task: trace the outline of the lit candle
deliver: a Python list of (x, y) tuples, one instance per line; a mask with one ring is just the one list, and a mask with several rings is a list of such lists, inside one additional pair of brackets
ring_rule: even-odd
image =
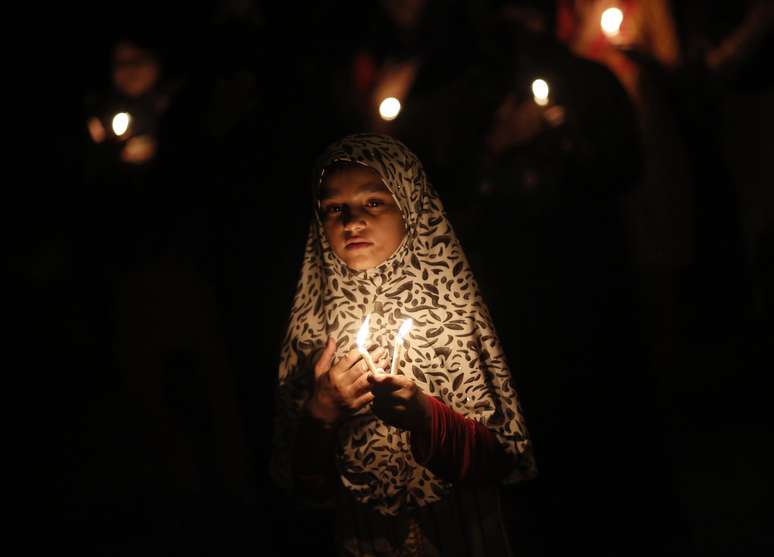
[(401, 108), (401, 103), (396, 97), (389, 97), (382, 100), (379, 106), (379, 113), (383, 120), (388, 121), (394, 120), (400, 112)]
[(400, 351), (403, 345), (403, 338), (407, 335), (413, 324), (412, 318), (408, 318), (402, 324), (395, 338), (392, 362), (390, 369), (390, 373), (395, 373)]
[(373, 361), (365, 346), (365, 342), (369, 332), (369, 327), (370, 313), (365, 319), (357, 334), (356, 341), (358, 350), (366, 362), (371, 372), (374, 374), (378, 373)]
[(125, 112), (120, 112), (115, 115), (112, 120), (112, 128), (116, 136), (121, 136), (127, 132), (131, 119), (129, 114)]
[(601, 14), (600, 25), (603, 32), (609, 39), (613, 39), (619, 35), (621, 31), (621, 27), (624, 17), (623, 13), (618, 7), (612, 7), (607, 9)]
[(542, 79), (537, 79), (533, 81), (532, 86), (531, 86), (535, 103), (541, 106), (546, 106), (549, 101), (549, 87), (546, 81)]

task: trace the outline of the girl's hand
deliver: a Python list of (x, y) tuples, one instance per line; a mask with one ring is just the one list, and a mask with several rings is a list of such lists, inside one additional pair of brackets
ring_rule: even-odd
[[(366, 362), (355, 348), (332, 366), (336, 345), (335, 339), (330, 337), (314, 368), (315, 380), (314, 392), (307, 404), (307, 410), (311, 416), (327, 424), (333, 424), (343, 416), (353, 414), (372, 401), (374, 397), (370, 391), (371, 387), (368, 381), (369, 369)], [(375, 351), (369, 352), (376, 365), (383, 368), (387, 363), (387, 351), (378, 347)]]
[(427, 395), (410, 379), (404, 375), (386, 374), (378, 374), (368, 377), (374, 402), (373, 411), (382, 421), (397, 428), (417, 432), (428, 432), (431, 427), (431, 406)]

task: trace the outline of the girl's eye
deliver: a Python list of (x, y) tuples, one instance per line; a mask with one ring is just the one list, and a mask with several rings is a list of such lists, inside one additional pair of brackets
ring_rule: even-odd
[(375, 208), (383, 205), (384, 204), (382, 201), (375, 199), (371, 199), (373, 200), (370, 200), (366, 203), (367, 207), (371, 208)]
[(325, 208), (324, 211), (325, 214), (330, 215), (339, 213), (341, 211), (341, 207), (338, 205), (332, 205)]

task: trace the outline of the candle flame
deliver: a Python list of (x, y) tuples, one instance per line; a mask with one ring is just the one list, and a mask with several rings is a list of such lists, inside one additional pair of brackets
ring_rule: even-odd
[(124, 134), (127, 130), (129, 126), (130, 120), (130, 115), (125, 112), (120, 112), (113, 117), (112, 122), (112, 128), (116, 136), (120, 136)]
[(533, 81), (532, 86), (531, 86), (535, 102), (540, 106), (544, 106), (548, 104), (549, 92), (549, 87), (546, 81), (542, 79), (537, 79)]
[(413, 325), (413, 321), (410, 317), (403, 322), (398, 332), (398, 339), (402, 341), (411, 329)]
[(401, 103), (396, 97), (389, 97), (382, 100), (379, 106), (379, 113), (383, 120), (390, 121), (395, 119), (398, 115), (401, 109)]
[(621, 26), (624, 18), (623, 12), (618, 7), (612, 7), (607, 9), (601, 14), (600, 25), (603, 32), (607, 37), (612, 38), (619, 35)]
[(357, 334), (356, 341), (357, 345), (361, 350), (365, 348), (365, 342), (368, 336), (369, 332), (369, 328), (370, 314), (366, 316), (366, 317)]

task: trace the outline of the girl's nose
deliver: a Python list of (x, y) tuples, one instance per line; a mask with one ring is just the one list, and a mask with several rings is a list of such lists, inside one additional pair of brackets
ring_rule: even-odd
[(355, 211), (347, 209), (342, 216), (345, 230), (359, 229), (365, 226), (365, 220), (363, 216), (363, 212), (355, 210)]

